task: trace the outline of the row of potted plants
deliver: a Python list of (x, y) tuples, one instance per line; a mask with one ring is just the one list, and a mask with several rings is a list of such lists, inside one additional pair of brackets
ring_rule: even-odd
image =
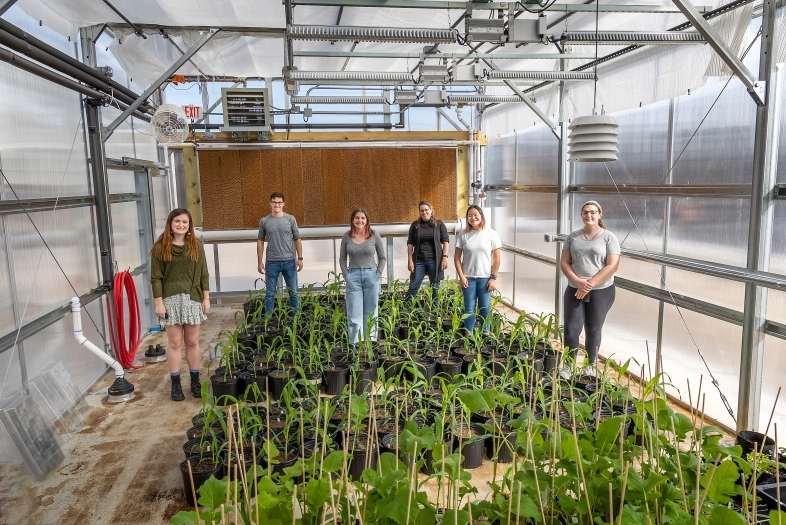
[[(303, 309), (295, 314), (281, 304), (266, 316), (256, 295), (237, 321), (237, 329), (223, 334), (212, 391), (203, 383), (201, 409), (187, 433), (182, 470), (187, 501), (200, 507), (174, 516), (171, 523), (360, 523), (364, 524), (499, 523), (617, 523), (756, 523), (755, 509), (764, 471), (780, 482), (780, 466), (772, 448), (744, 453), (741, 447), (723, 445), (721, 430), (703, 424), (701, 418), (676, 412), (665, 402), (665, 374), (631, 386), (626, 374), (628, 364), (609, 363), (601, 376), (562, 380), (557, 372), (562, 357), (548, 345), (555, 328), (552, 316), (533, 319), (523, 315), (511, 323), (495, 312), (492, 324), (493, 338), (461, 333), (461, 301), (454, 282), (444, 282), (437, 309), (426, 296), (407, 305), (395, 283), (380, 300), (380, 337), (376, 345), (347, 345), (339, 278), (319, 290), (302, 290)], [(479, 495), (475, 469), (483, 464), (492, 467), (488, 494)], [(245, 383), (234, 395), (221, 390), (221, 382)], [(770, 522), (786, 519), (786, 514), (773, 512)]]

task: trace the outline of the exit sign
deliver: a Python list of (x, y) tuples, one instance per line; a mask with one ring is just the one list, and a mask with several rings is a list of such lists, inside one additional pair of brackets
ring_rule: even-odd
[(200, 119), (202, 114), (202, 110), (201, 106), (191, 105), (187, 105), (183, 107), (186, 118), (191, 120), (195, 120)]

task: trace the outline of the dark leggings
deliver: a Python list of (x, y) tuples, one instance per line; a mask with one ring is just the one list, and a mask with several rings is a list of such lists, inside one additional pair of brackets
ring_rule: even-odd
[(585, 347), (589, 363), (594, 365), (601, 342), (601, 332), (607, 314), (614, 302), (616, 293), (614, 284), (609, 287), (592, 291), (582, 300), (576, 299), (575, 294), (577, 289), (570, 286), (566, 287), (564, 294), (564, 347), (569, 348), (569, 355), (575, 358), (579, 345), (579, 338), (583, 328), (585, 332)]

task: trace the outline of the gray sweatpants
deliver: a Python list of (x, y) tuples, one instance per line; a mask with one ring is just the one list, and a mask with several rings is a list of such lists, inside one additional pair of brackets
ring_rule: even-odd
[(566, 287), (564, 294), (564, 330), (563, 335), (565, 348), (569, 348), (569, 355), (575, 358), (579, 345), (579, 338), (583, 328), (585, 332), (585, 347), (589, 363), (594, 365), (601, 342), (601, 332), (607, 314), (615, 300), (616, 292), (615, 284), (609, 287), (591, 291), (584, 299), (580, 300), (575, 297), (576, 289), (570, 286)]

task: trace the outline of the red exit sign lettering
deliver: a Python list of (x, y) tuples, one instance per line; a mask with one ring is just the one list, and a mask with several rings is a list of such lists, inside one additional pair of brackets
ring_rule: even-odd
[(194, 120), (200, 119), (202, 115), (202, 110), (201, 106), (187, 105), (188, 106), (183, 106), (184, 112), (187, 119)]

